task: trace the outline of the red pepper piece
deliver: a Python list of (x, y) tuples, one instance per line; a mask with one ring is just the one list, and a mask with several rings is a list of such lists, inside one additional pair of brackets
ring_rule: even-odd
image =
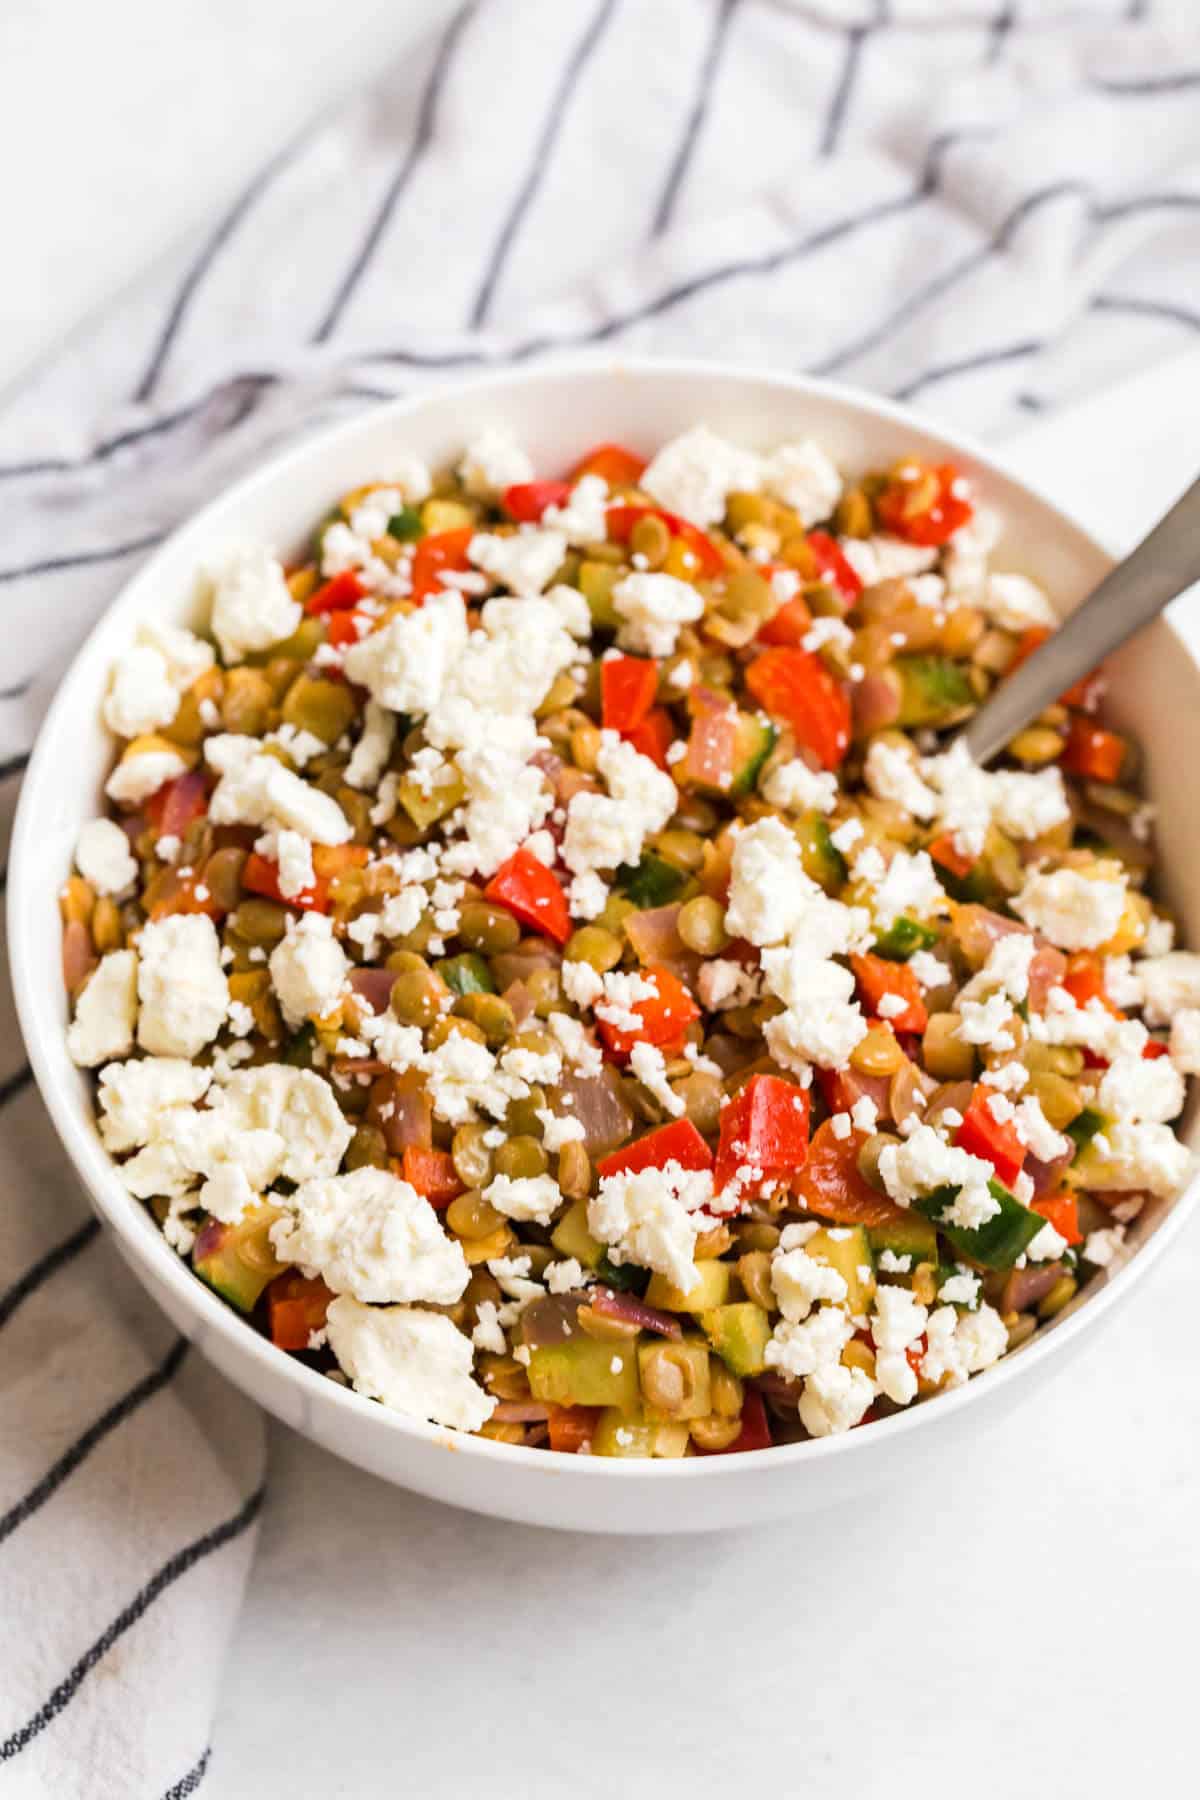
[[(928, 1013), (916, 975), (907, 964), (894, 962), (872, 954), (851, 956), (851, 964), (866, 1011), (873, 1017), (880, 1017), (897, 1033), (923, 1033), (928, 1023)], [(887, 997), (904, 1002), (904, 1010), (899, 1012), (881, 1012), (881, 1002)]]
[(1012, 1120), (1000, 1121), (993, 1115), (989, 1102), (994, 1097), (994, 1090), (980, 1083), (975, 1089), (954, 1140), (956, 1146), (991, 1163), (1000, 1182), (1010, 1188), (1020, 1173), (1026, 1154), (1026, 1147), (1021, 1140)]
[(853, 603), (862, 591), (863, 583), (836, 540), (826, 532), (817, 530), (808, 533), (807, 542), (817, 561), (821, 576), (832, 583), (845, 599)]
[(503, 506), (513, 520), (523, 523), (535, 523), (540, 521), (547, 508), (564, 506), (569, 498), (570, 484), (563, 481), (536, 481), (511, 485), (503, 492)]
[(353, 610), (329, 613), (327, 628), (327, 642), (334, 647), (342, 648), (349, 647), (360, 640), (360, 626), (368, 616)]
[(812, 614), (803, 596), (798, 595), (782, 606), (759, 630), (756, 641), (770, 646), (799, 647), (812, 626)]
[(641, 1026), (635, 1031), (627, 1031), (601, 1019), (598, 1024), (599, 1033), (614, 1057), (622, 1061), (627, 1059), (636, 1043), (647, 1042), (660, 1048), (666, 1053), (677, 1045), (681, 1045), (686, 1028), (701, 1014), (689, 991), (671, 970), (661, 964), (648, 966), (642, 973), (644, 979), (652, 983), (655, 993), (633, 1003), (630, 1010), (638, 1016)]
[(627, 733), (642, 722), (653, 705), (658, 687), (659, 668), (657, 661), (631, 656), (606, 657), (601, 663), (601, 698), (603, 727), (622, 733)]
[(361, 867), (367, 861), (369, 853), (365, 847), (353, 845), (327, 846), (315, 845), (313, 849), (314, 881), (311, 887), (290, 898), (284, 897), (279, 886), (279, 869), (277, 863), (255, 852), (250, 853), (242, 872), (242, 885), (251, 891), (276, 902), (303, 910), (327, 912), (330, 904), (330, 887), (334, 877), (350, 867)]
[(623, 733), (626, 740), (641, 754), (646, 756), (662, 770), (669, 772), (670, 768), (666, 753), (675, 738), (674, 723), (666, 708), (654, 707), (639, 724)]
[(445, 591), (439, 577), (442, 572), (462, 572), (469, 568), (468, 547), (475, 534), (475, 526), (466, 526), (427, 536), (419, 541), (413, 556), (411, 576), (411, 598), (419, 603), (431, 595)]
[(858, 1167), (858, 1156), (867, 1135), (856, 1131), (842, 1139), (835, 1135), (831, 1120), (825, 1120), (813, 1134), (807, 1162), (797, 1182), (797, 1191), (806, 1209), (839, 1224), (875, 1227), (904, 1220), (905, 1211), (866, 1182)]
[(964, 493), (956, 491), (960, 484), (959, 472), (953, 463), (934, 468), (913, 459), (894, 470), (875, 504), (879, 518), (886, 529), (912, 543), (928, 547), (939, 546), (972, 517), (974, 508)]
[(552, 1406), (549, 1410), (548, 1422), (549, 1446), (551, 1450), (570, 1454), (579, 1452), (591, 1442), (598, 1424), (601, 1408), (585, 1406)]
[(1065, 746), (1059, 760), (1064, 771), (1086, 779), (1108, 784), (1118, 783), (1126, 751), (1126, 744), (1123, 738), (1092, 723), (1086, 718), (1077, 715), (1072, 717)]
[(562, 945), (571, 934), (571, 924), (567, 902), (562, 886), (552, 871), (527, 849), (521, 848), (497, 870), (485, 889), (485, 897), (507, 908), (520, 920)]
[(347, 570), (335, 576), (314, 591), (305, 603), (305, 611), (311, 615), (325, 615), (347, 611), (353, 607), (358, 600), (364, 597), (367, 591), (354, 571)]
[(602, 1178), (624, 1173), (634, 1173), (649, 1168), (661, 1169), (669, 1162), (674, 1162), (684, 1169), (692, 1172), (713, 1167), (713, 1155), (708, 1145), (694, 1124), (685, 1117), (656, 1128), (632, 1144), (612, 1152), (597, 1163), (597, 1175)]
[(957, 879), (964, 879), (971, 871), (974, 866), (974, 861), (960, 853), (955, 846), (952, 834), (943, 834), (932, 841), (927, 848), (932, 861)]
[(764, 652), (748, 665), (745, 678), (748, 689), (771, 716), (789, 724), (801, 745), (813, 751), (824, 769), (836, 769), (844, 759), (850, 741), (851, 711), (844, 689), (817, 656), (798, 647), (775, 647)]
[[(722, 1108), (720, 1136), (714, 1179), (717, 1196), (736, 1182), (739, 1199), (758, 1196), (768, 1183), (792, 1184), (809, 1157), (810, 1098), (807, 1090), (773, 1075), (756, 1075)], [(738, 1169), (749, 1166), (757, 1173), (746, 1181), (737, 1180)]]
[(606, 481), (610, 488), (633, 487), (637, 485), (647, 465), (644, 459), (621, 445), (606, 442), (591, 449), (572, 470), (570, 480), (573, 484), (586, 474), (598, 475)]
[(1066, 1189), (1030, 1202), (1031, 1209), (1047, 1220), (1070, 1246), (1082, 1241), (1083, 1234), (1079, 1227), (1077, 1195)]
[(437, 1210), (444, 1210), (465, 1188), (458, 1176), (450, 1152), (435, 1149), (408, 1146), (402, 1151), (401, 1164), (402, 1177)]
[(145, 813), (158, 837), (182, 837), (192, 823), (206, 814), (208, 806), (207, 782), (203, 770), (190, 770), (164, 784), (145, 801)]
[(306, 1278), (295, 1270), (290, 1270), (272, 1280), (267, 1292), (269, 1327), (272, 1344), (287, 1351), (298, 1351), (306, 1349), (312, 1334), (325, 1328), (327, 1307), (335, 1296), (320, 1277)]

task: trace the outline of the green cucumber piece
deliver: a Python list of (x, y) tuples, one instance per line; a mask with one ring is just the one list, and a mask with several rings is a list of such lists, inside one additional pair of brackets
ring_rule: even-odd
[(741, 1377), (756, 1376), (765, 1370), (765, 1348), (773, 1333), (769, 1316), (763, 1308), (751, 1301), (741, 1301), (710, 1309), (700, 1315), (700, 1322), (714, 1350), (734, 1373)]
[(496, 987), (487, 963), (481, 955), (475, 952), (467, 952), (439, 960), (435, 965), (436, 971), (451, 990), (460, 997), (472, 993), (496, 993)]
[(877, 939), (874, 948), (876, 954), (888, 960), (905, 961), (918, 950), (930, 949), (938, 940), (938, 931), (921, 924), (906, 915), (900, 915)]
[(644, 1296), (647, 1304), (666, 1311), (700, 1313), (725, 1304), (728, 1298), (731, 1272), (730, 1265), (718, 1259), (701, 1259), (696, 1264), (698, 1280), (693, 1287), (684, 1293), (658, 1271), (652, 1275)]
[(727, 792), (730, 798), (741, 797), (752, 790), (759, 774), (777, 739), (777, 730), (770, 721), (739, 711), (735, 728), (733, 765), (731, 782)]
[(1021, 1205), (1007, 1188), (994, 1179), (988, 1182), (989, 1190), (1001, 1209), (981, 1226), (969, 1229), (945, 1223), (941, 1215), (955, 1200), (960, 1190), (953, 1186), (944, 1186), (913, 1202), (914, 1208), (937, 1225), (937, 1230), (958, 1251), (970, 1260), (987, 1268), (1010, 1269), (1046, 1222), (1042, 1217)]
[(557, 1222), (551, 1235), (551, 1245), (564, 1258), (573, 1258), (589, 1269), (595, 1269), (605, 1259), (602, 1247), (589, 1232), (587, 1224), (587, 1201), (582, 1199), (574, 1202)]
[(922, 1263), (936, 1264), (938, 1260), (937, 1231), (930, 1221), (909, 1211), (904, 1217), (880, 1226), (867, 1228), (867, 1236), (877, 1262), (882, 1252), (889, 1251), (896, 1257), (910, 1256), (911, 1260), (910, 1272)]
[(271, 1244), (269, 1234), (271, 1226), (285, 1215), (281, 1208), (264, 1204), (247, 1210), (239, 1224), (231, 1225), (210, 1218), (200, 1229), (193, 1250), (192, 1261), (195, 1272), (219, 1294), (242, 1312), (250, 1312), (271, 1280), (284, 1271), (288, 1265), (277, 1258)]
[(580, 1335), (555, 1345), (544, 1345), (531, 1349), (528, 1370), (530, 1389), (534, 1398), (551, 1404), (613, 1406), (630, 1413), (641, 1404), (636, 1341), (599, 1340)]
[(1065, 1128), (1066, 1134), (1075, 1142), (1077, 1158), (1088, 1146), (1097, 1134), (1101, 1132), (1107, 1122), (1104, 1115), (1094, 1108), (1086, 1106), (1075, 1119)]
[(893, 665), (901, 681), (900, 713), (897, 723), (903, 728), (930, 726), (947, 723), (963, 709), (974, 705), (975, 699), (965, 667), (949, 658), (933, 655), (907, 655), (897, 657)]
[(420, 513), (415, 509), (405, 506), (389, 518), (386, 532), (395, 540), (401, 542), (412, 542), (424, 536), (424, 529)]
[(846, 1303), (851, 1314), (865, 1314), (869, 1310), (876, 1288), (873, 1257), (866, 1232), (862, 1227), (831, 1226), (822, 1228), (807, 1240), (803, 1247), (807, 1255), (834, 1268), (845, 1280), (847, 1287)]
[(645, 852), (636, 865), (623, 865), (617, 872), (617, 882), (622, 891), (639, 910), (650, 909), (669, 904), (677, 898), (688, 882), (687, 873), (652, 852)]
[(802, 816), (793, 829), (800, 845), (802, 865), (806, 874), (828, 893), (832, 894), (842, 887), (847, 879), (848, 871), (845, 859), (833, 844), (827, 822), (819, 813), (813, 812)]

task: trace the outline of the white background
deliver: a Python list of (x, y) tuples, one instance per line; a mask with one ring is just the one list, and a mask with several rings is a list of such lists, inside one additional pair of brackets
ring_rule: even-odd
[[(357, 1473), (278, 1429), (262, 1541), (226, 1686), (205, 1793), (228, 1800), (408, 1794), (547, 1800), (550, 1796), (800, 1794), (811, 1800), (953, 1794), (997, 1800), (1029, 1787), (1066, 1797), (1191, 1791), (1194, 1622), (1200, 1602), (1200, 1429), (1194, 1321), (1200, 1246), (1195, 1228), (1102, 1336), (1018, 1414), (980, 1439), (967, 1463), (931, 1456), (921, 1480), (843, 1515), (685, 1541), (606, 1539), (536, 1533), (439, 1508)], [(0, 315), (0, 386), (13, 378), (178, 235), (228, 197), (281, 136), (388, 58), (448, 7), (439, 0), (114, 0), (101, 6), (4, 0), (0, 12), (0, 147), (7, 247)], [(1044, 439), (1037, 466), (1117, 533), (1129, 535), (1181, 486), (1188, 472), (1175, 419), (1196, 384), (1196, 365), (1125, 398), (1118, 429), (1070, 428)]]

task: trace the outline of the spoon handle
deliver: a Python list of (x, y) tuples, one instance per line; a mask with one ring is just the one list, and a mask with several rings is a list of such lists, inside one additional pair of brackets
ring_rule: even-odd
[(974, 760), (982, 765), (994, 758), (1020, 730), (1120, 644), (1152, 620), (1187, 587), (1200, 578), (1200, 483), (1198, 479), (1126, 559), (1109, 573), (1080, 608), (999, 688), (962, 734)]

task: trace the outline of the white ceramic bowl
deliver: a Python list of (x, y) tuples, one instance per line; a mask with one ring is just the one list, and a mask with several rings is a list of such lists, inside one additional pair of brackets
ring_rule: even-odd
[[(646, 453), (700, 418), (735, 440), (766, 449), (786, 436), (813, 434), (848, 470), (880, 465), (905, 452), (957, 460), (1006, 522), (997, 564), (1036, 575), (1068, 611), (1111, 565), (1098, 543), (969, 440), (933, 429), (908, 411), (831, 385), (699, 363), (625, 361), (575, 364), (495, 377), (375, 410), (281, 455), (211, 504), (166, 542), (131, 581), (80, 650), (47, 716), (25, 781), (9, 869), (10, 938), (17, 1003), (32, 1065), (52, 1119), (101, 1217), (127, 1262), (177, 1325), (228, 1378), (288, 1424), (328, 1449), (393, 1482), (476, 1511), (543, 1525), (620, 1532), (684, 1531), (748, 1523), (834, 1504), (869, 1486), (903, 1481), (908, 1467), (937, 1453), (950, 1457), (970, 1433), (1017, 1404), (1028, 1387), (1062, 1363), (1167, 1247), (1196, 1201), (1196, 1186), (1141, 1227), (1138, 1253), (1020, 1352), (962, 1389), (846, 1436), (737, 1456), (657, 1462), (578, 1458), (462, 1436), (388, 1412), (277, 1351), (217, 1298), (172, 1252), (144, 1209), (125, 1190), (94, 1129), (90, 1083), (66, 1056), (56, 891), (67, 874), (79, 825), (97, 812), (114, 747), (99, 717), (109, 667), (144, 617), (195, 624), (195, 572), (227, 543), (248, 538), (296, 552), (336, 493), (387, 474), (391, 450), (407, 444), (436, 465), (450, 459), (484, 425), (506, 425), (547, 473), (568, 465), (589, 444), (614, 438)], [(1148, 787), (1161, 809), (1160, 853), (1187, 942), (1200, 942), (1200, 843), (1188, 826), (1185, 783), (1169, 775), (1200, 766), (1200, 667), (1170, 626), (1161, 622), (1115, 662), (1113, 709), (1146, 750)]]

